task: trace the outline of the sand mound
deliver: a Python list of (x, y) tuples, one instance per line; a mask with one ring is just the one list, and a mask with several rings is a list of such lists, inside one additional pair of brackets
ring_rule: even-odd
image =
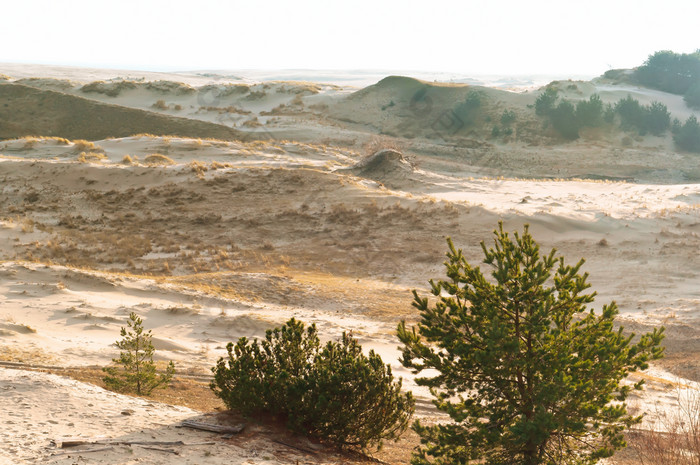
[(406, 179), (413, 171), (413, 167), (406, 159), (401, 152), (393, 149), (383, 149), (368, 157), (362, 160), (352, 167), (344, 171), (350, 172), (358, 176), (384, 183), (395, 183)]

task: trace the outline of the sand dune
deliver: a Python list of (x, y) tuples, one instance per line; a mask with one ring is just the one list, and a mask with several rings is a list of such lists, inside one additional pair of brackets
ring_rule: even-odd
[[(427, 279), (442, 276), (446, 236), (451, 236), (471, 262), (481, 261), (480, 241), (489, 242), (499, 219), (509, 231), (528, 225), (545, 250), (555, 247), (571, 262), (585, 256), (592, 286), (598, 293), (595, 308), (615, 299), (621, 308), (620, 324), (637, 333), (662, 324), (667, 327), (667, 356), (646, 375), (652, 387), (637, 402), (640, 409), (671, 408), (674, 382), (695, 388), (700, 378), (700, 309), (698, 249), (700, 245), (700, 169), (696, 155), (674, 152), (668, 138), (638, 138), (623, 146), (624, 134), (586, 135), (578, 142), (563, 144), (544, 134), (510, 141), (477, 139), (470, 129), (443, 137), (435, 131), (447, 129), (438, 117), (475, 90), (482, 93), (494, 118), (510, 107), (522, 118), (524, 135), (538, 123), (526, 107), (536, 96), (461, 84), (444, 85), (394, 76), (364, 89), (304, 82), (253, 82), (232, 77), (149, 74), (117, 77), (109, 72), (57, 70), (53, 79), (8, 72), (20, 81), (0, 82), (0, 94), (7, 105), (0, 115), (0, 177), (0, 353), (4, 359), (54, 366), (103, 366), (118, 354), (114, 344), (130, 312), (137, 312), (154, 334), (158, 361), (175, 360), (180, 372), (205, 377), (228, 343), (242, 336), (262, 337), (266, 330), (293, 317), (317, 324), (324, 341), (351, 329), (366, 349), (375, 349), (413, 389), (412, 376), (399, 364), (395, 328), (399, 319), (415, 320), (410, 290), (427, 291)], [(59, 377), (0, 369), (11, 419), (0, 426), (10, 445), (0, 457), (9, 462), (74, 463), (75, 456), (55, 456), (51, 440), (62, 434), (195, 441), (202, 435), (173, 428), (179, 421), (202, 413), (124, 397)], [(308, 459), (255, 434), (240, 446), (218, 440), (214, 448), (186, 447), (174, 454), (120, 445), (87, 458), (108, 463), (195, 463), (206, 455), (208, 462), (292, 463)], [(604, 82), (563, 82), (571, 98), (584, 98), (594, 91), (611, 100), (627, 92), (645, 92)], [(431, 416), (427, 392), (417, 389), (421, 415)], [(103, 412), (104, 422), (93, 428), (96, 412)], [(474, 124), (491, 125), (484, 117)]]

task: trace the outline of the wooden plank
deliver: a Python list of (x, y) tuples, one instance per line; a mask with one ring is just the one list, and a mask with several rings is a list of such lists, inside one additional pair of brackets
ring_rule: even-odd
[(61, 442), (61, 448), (67, 448), (82, 445), (130, 445), (163, 446), (188, 446), (211, 445), (217, 444), (213, 441), (188, 443), (181, 441), (151, 441), (125, 440), (86, 438), (65, 438), (56, 442)]
[(64, 448), (73, 447), (82, 445), (86, 445), (109, 441), (109, 438), (103, 437), (88, 438), (82, 437), (66, 437), (54, 441), (59, 447)]
[(186, 420), (181, 423), (182, 427), (186, 427), (205, 431), (223, 434), (236, 434), (241, 432), (244, 428), (246, 424), (239, 424), (234, 426), (230, 426), (214, 424), (202, 422), (191, 420)]
[(74, 455), (84, 453), (96, 452), (112, 450), (114, 449), (114, 448), (110, 446), (108, 447), (104, 447), (92, 449), (82, 449), (60, 452), (51, 455), (51, 457), (67, 455)]

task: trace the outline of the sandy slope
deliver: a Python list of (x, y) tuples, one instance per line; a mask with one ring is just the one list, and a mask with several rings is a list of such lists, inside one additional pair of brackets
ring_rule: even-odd
[[(0, 449), (0, 464), (7, 465), (29, 464), (73, 464), (77, 463), (128, 464), (144, 463), (153, 464), (221, 464), (242, 463), (253, 464), (308, 463), (307, 455), (289, 446), (271, 441), (268, 437), (259, 435), (255, 426), (250, 426), (239, 435), (226, 440), (222, 435), (179, 427), (184, 419), (216, 424), (220, 422), (217, 418), (190, 409), (117, 394), (95, 386), (48, 374), (0, 368), (0, 401), (3, 405), (2, 435), (3, 443)], [(62, 448), (63, 439), (107, 442), (107, 444), (88, 444)], [(312, 445), (300, 437), (286, 443), (309, 449)]]

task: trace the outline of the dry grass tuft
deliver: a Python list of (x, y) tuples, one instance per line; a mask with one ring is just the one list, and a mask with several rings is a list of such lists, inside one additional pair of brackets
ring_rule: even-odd
[(134, 164), (135, 160), (134, 157), (133, 159), (129, 154), (123, 156), (121, 163), (126, 165), (130, 165)]
[(203, 178), (205, 173), (209, 169), (205, 162), (195, 161), (190, 162), (188, 166), (199, 178)]
[(74, 148), (76, 152), (83, 152), (87, 151), (96, 152), (104, 152), (104, 149), (93, 142), (81, 139), (73, 140)]
[(377, 136), (379, 137), (374, 137), (363, 146), (363, 151), (366, 155), (370, 156), (382, 150), (392, 150), (404, 153), (404, 147), (397, 139), (384, 136)]
[(155, 166), (165, 166), (174, 165), (175, 161), (169, 157), (165, 155), (157, 153), (147, 155), (144, 159), (144, 163), (148, 165)]
[(170, 108), (169, 107), (164, 100), (157, 100), (152, 106), (152, 108), (160, 110), (167, 110)]
[(257, 117), (252, 117), (254, 118), (249, 119), (242, 123), (243, 127), (249, 127), (253, 128), (262, 126)]
[(700, 391), (678, 385), (676, 391), (677, 409), (674, 414), (663, 410), (656, 412), (659, 420), (651, 425), (651, 429), (647, 431), (635, 431), (630, 434), (628, 441), (632, 450), (636, 453), (639, 465), (696, 465), (700, 463)]
[(83, 163), (93, 163), (103, 161), (109, 159), (104, 153), (98, 152), (81, 152), (77, 158), (77, 161)]

